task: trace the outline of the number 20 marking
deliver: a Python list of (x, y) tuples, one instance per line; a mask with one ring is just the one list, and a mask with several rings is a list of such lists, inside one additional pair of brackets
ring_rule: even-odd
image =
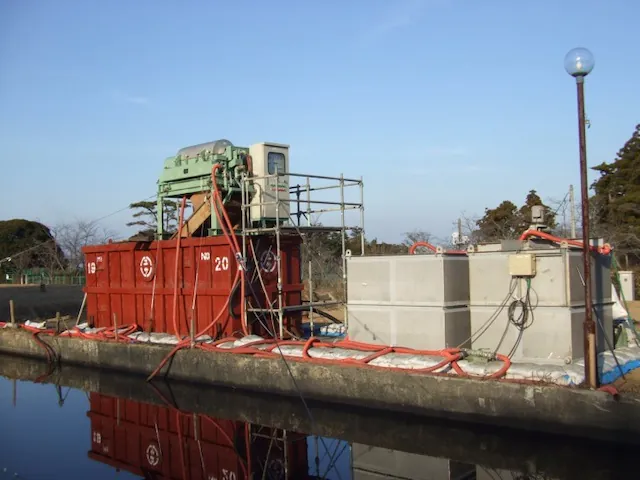
[(214, 261), (215, 265), (215, 271), (225, 271), (229, 269), (229, 258), (227, 257), (215, 257)]

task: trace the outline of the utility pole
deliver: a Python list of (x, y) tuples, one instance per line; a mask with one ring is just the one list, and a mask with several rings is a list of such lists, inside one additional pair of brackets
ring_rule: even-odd
[(576, 224), (575, 205), (575, 201), (574, 190), (573, 185), (570, 185), (569, 193), (570, 199), (570, 228), (571, 226), (570, 234), (572, 239), (576, 239)]
[(458, 232), (458, 236), (459, 242), (462, 242), (462, 220), (463, 219), (459, 218), (457, 224)]

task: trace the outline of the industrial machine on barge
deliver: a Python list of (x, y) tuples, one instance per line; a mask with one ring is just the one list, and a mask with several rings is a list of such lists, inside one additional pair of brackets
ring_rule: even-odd
[[(178, 350), (191, 346), (206, 350), (264, 357), (293, 356), (312, 363), (336, 363), (426, 373), (445, 373), (470, 377), (553, 382), (563, 385), (579, 385), (584, 381), (583, 319), (587, 308), (595, 308), (599, 327), (595, 342), (605, 382), (636, 366), (640, 339), (626, 318), (628, 351), (614, 348), (613, 309), (615, 303), (611, 286), (610, 249), (591, 245), (594, 300), (591, 306), (585, 305), (580, 243), (550, 236), (540, 216), (520, 238), (491, 245), (469, 245), (466, 250), (448, 251), (429, 245), (434, 255), (419, 255), (413, 246), (406, 255), (364, 255), (363, 180), (290, 173), (288, 144), (265, 143), (240, 148), (223, 139), (182, 149), (166, 160), (157, 184), (157, 229), (152, 238), (84, 247), (87, 278), (85, 289), (89, 330), (76, 329), (64, 334), (103, 340), (124, 337), (124, 341), (170, 343), (176, 346), (147, 378), (157, 375)], [(342, 297), (336, 301), (315, 301), (309, 236), (321, 231), (340, 234)], [(337, 343), (322, 343), (313, 337), (301, 343), (303, 314), (308, 312), (313, 333), (313, 314), (341, 303), (347, 340)], [(176, 232), (165, 229), (165, 202), (179, 200), (179, 218)], [(360, 255), (355, 256), (346, 248), (348, 231), (360, 232)], [(334, 212), (339, 219), (334, 225), (316, 225), (314, 216)], [(315, 193), (338, 192), (339, 199), (314, 198)], [(346, 201), (348, 188), (360, 193), (360, 201)], [(291, 339), (284, 354), (277, 340)], [(347, 213), (360, 218), (357, 226), (347, 221)], [(307, 267), (303, 284), (303, 264)]]
[[(216, 339), (240, 333), (282, 338), (299, 337), (302, 314), (308, 311), (311, 317), (319, 310), (340, 303), (313, 300), (314, 275), (309, 261), (305, 277), (307, 292), (305, 299), (301, 265), (305, 241), (315, 232), (340, 233), (344, 269), (346, 256), (345, 241), (347, 232), (358, 229), (364, 244), (363, 184), (361, 180), (290, 173), (289, 168), (289, 146), (275, 143), (261, 143), (246, 147), (235, 146), (225, 139), (180, 149), (175, 156), (166, 159), (158, 182), (157, 201), (157, 230), (153, 238), (84, 247), (86, 276), (86, 313), (89, 325), (99, 328), (116, 328), (120, 325), (137, 324), (149, 332), (170, 333), (182, 338), (207, 336)], [(167, 231), (165, 205), (168, 200), (180, 201), (180, 210), (177, 231)], [(338, 213), (340, 220), (334, 225), (317, 226), (312, 219), (328, 212)], [(350, 226), (345, 223), (345, 210), (359, 210), (359, 224)], [(345, 190), (359, 190), (360, 202), (345, 202)], [(338, 193), (339, 199), (314, 198), (318, 191)], [(346, 275), (343, 269), (342, 282), (346, 292)]]

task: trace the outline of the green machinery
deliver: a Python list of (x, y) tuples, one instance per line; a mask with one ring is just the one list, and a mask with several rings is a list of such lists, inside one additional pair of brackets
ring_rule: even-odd
[(282, 224), (289, 220), (289, 186), (287, 176), (283, 175), (288, 169), (289, 145), (262, 142), (248, 147), (236, 147), (229, 140), (222, 139), (180, 149), (175, 156), (165, 160), (163, 170), (158, 181), (157, 214), (157, 239), (166, 239), (169, 235), (164, 230), (164, 209), (165, 199), (181, 199), (185, 196), (190, 201), (193, 210), (189, 218), (185, 220), (182, 236), (198, 236), (217, 235), (223, 233), (212, 209), (212, 169), (217, 164), (221, 165), (216, 172), (216, 181), (232, 224), (237, 230), (242, 224), (242, 211), (246, 212), (244, 227), (250, 228), (271, 227), (277, 223)]

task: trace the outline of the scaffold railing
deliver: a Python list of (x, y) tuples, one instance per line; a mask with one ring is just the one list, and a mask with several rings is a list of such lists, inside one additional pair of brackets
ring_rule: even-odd
[[(267, 309), (247, 309), (251, 311), (273, 314), (278, 320), (280, 338), (284, 336), (283, 318), (287, 311), (308, 310), (310, 331), (314, 332), (314, 317), (319, 309), (326, 307), (342, 307), (344, 329), (348, 328), (346, 259), (351, 253), (347, 246), (348, 239), (352, 241), (359, 237), (359, 253), (364, 255), (365, 245), (364, 201), (364, 184), (362, 179), (305, 174), (279, 172), (272, 175), (246, 177), (245, 173), (241, 179), (243, 255), (247, 258), (246, 246), (248, 236), (263, 234), (272, 234), (276, 242), (277, 296), (276, 304)], [(317, 275), (313, 268), (313, 252), (310, 248), (309, 240), (314, 235), (320, 233), (339, 235), (340, 247), (340, 265), (339, 272), (342, 294), (342, 299), (328, 301), (314, 300)], [(301, 275), (306, 278), (304, 283), (308, 293), (308, 300), (299, 306), (284, 305), (283, 296), (283, 268), (281, 254), (281, 241), (283, 235), (300, 237), (306, 254), (306, 276), (301, 260)], [(286, 180), (289, 186), (289, 192), (280, 192), (265, 200), (266, 194), (255, 198), (250, 194), (252, 187), (261, 182), (274, 182), (278, 185), (280, 180)], [(251, 208), (261, 208), (265, 206), (275, 206), (275, 219), (269, 226), (251, 223), (249, 213)], [(318, 223), (318, 217), (331, 213), (338, 217), (327, 223)]]

